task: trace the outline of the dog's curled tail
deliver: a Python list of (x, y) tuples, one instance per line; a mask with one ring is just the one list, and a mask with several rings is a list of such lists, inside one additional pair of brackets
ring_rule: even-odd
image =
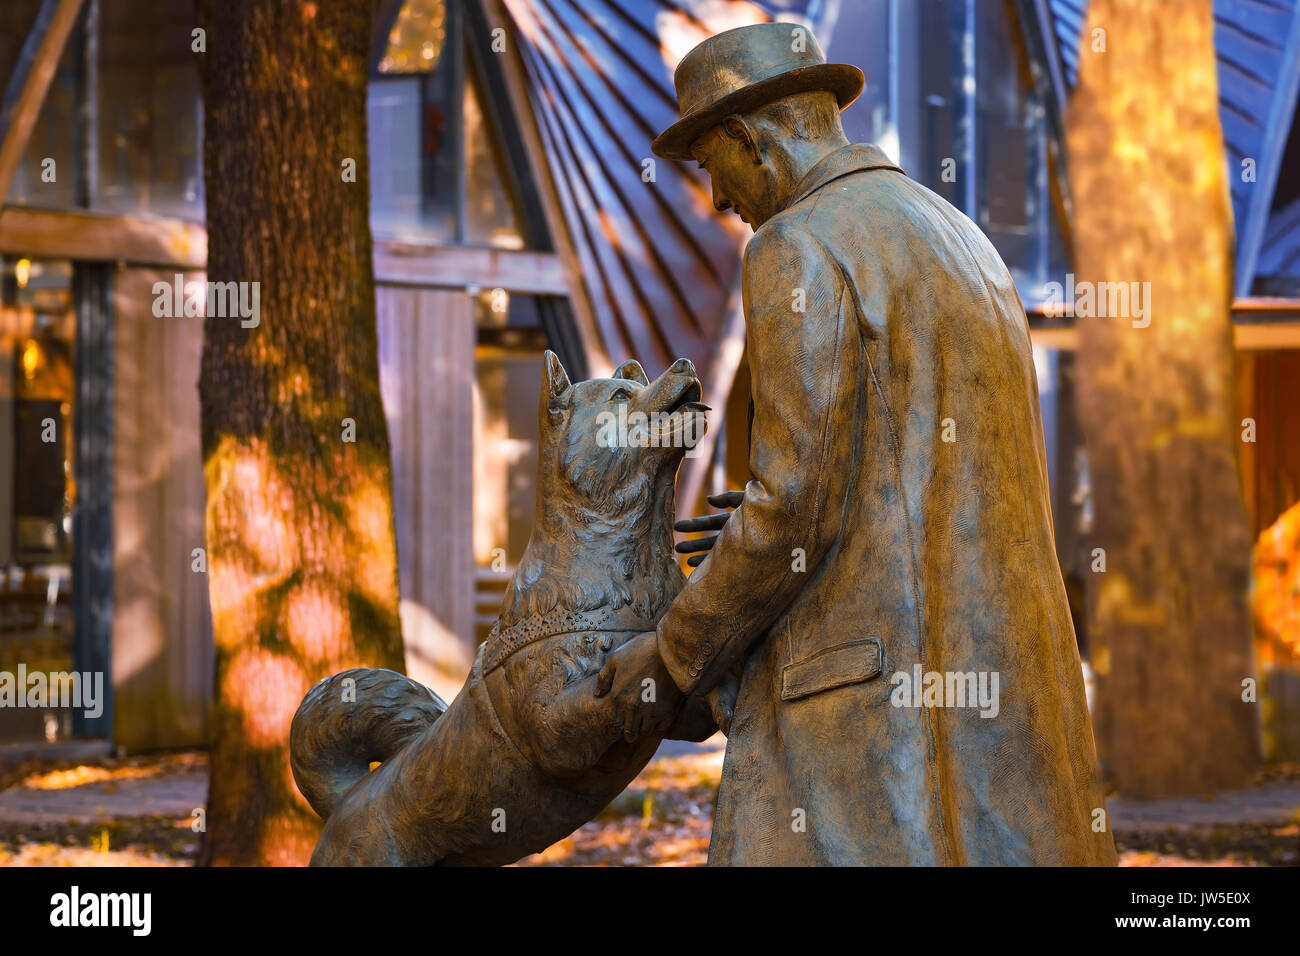
[(328, 819), (345, 793), (369, 773), (371, 762), (383, 762), (393, 757), (414, 737), (436, 722), (448, 706), (439, 696), (412, 679), (389, 669), (355, 668), (320, 681), (307, 693), (292, 719), (290, 734), (290, 763), (296, 785), (322, 819)]

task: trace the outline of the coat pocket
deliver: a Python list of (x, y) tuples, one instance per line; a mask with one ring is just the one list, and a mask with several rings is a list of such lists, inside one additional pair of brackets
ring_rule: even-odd
[(880, 675), (884, 667), (884, 654), (882, 642), (878, 637), (847, 642), (824, 649), (801, 661), (788, 664), (783, 668), (781, 699), (786, 701), (799, 699), (831, 689), (869, 680)]

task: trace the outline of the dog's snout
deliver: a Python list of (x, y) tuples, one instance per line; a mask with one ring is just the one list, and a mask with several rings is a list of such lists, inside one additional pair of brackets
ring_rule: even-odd
[(687, 374), (693, 377), (697, 377), (696, 369), (692, 362), (684, 358), (676, 360), (669, 370), (670, 372)]

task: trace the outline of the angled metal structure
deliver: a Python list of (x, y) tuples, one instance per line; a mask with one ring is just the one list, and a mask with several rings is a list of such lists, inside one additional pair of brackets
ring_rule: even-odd
[(649, 141), (677, 117), (671, 58), (661, 43), (658, 15), (680, 18), (680, 28), (703, 39), (722, 25), (697, 18), (685, 5), (632, 3), (627, 0), (504, 0), (518, 31), (532, 104), (542, 135), (546, 156), (597, 321), (601, 350), (612, 364), (629, 357), (665, 367), (678, 357), (688, 357), (702, 369), (711, 366), (747, 231), (714, 213), (708, 183), (695, 171), (652, 158)]
[[(747, 23), (811, 17), (816, 32), (822, 3), (795, 0), (791, 3), (679, 0), (499, 0), (519, 40), (528, 104), (532, 109), (565, 235), (556, 238), (578, 270), (594, 328), (586, 345), (593, 375), (631, 357), (662, 369), (681, 356), (693, 360), (715, 401), (729, 394), (744, 346), (739, 299), (740, 254), (750, 233), (736, 218), (717, 215), (705, 174), (687, 165), (657, 160), (650, 151), (650, 140), (679, 117), (672, 73), (681, 56), (709, 35)], [(724, 426), (719, 406), (697, 456), (685, 462), (679, 500), (692, 502), (702, 485), (714, 444)]]
[[(1249, 296), (1265, 251), (1265, 236), (1272, 236), (1272, 245), (1295, 245), (1300, 239), (1293, 229), (1289, 237), (1285, 230), (1289, 218), (1270, 223), (1270, 212), (1300, 87), (1300, 4), (1278, 0), (1262, 3), (1257, 0), (1216, 0), (1216, 46), (1219, 58), (1220, 99), (1229, 156), (1229, 173), (1238, 225), (1236, 295)], [(1255, 182), (1243, 182), (1241, 162), (1247, 155), (1256, 158)], [(1255, 153), (1242, 153), (1234, 137), (1254, 135)], [(1292, 258), (1291, 269), (1284, 273), (1300, 276), (1300, 264)]]

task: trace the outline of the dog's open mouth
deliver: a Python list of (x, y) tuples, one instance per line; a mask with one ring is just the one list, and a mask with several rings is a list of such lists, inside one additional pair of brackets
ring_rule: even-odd
[(700, 383), (692, 378), (674, 401), (666, 410), (669, 414), (682, 411), (699, 412), (711, 411), (711, 407), (700, 401), (702, 394)]
[(684, 383), (679, 392), (662, 412), (657, 414), (658, 421), (650, 427), (656, 436), (653, 444), (663, 447), (693, 448), (702, 437), (706, 426), (705, 413), (711, 410), (709, 406), (700, 401), (702, 390), (698, 380), (691, 378)]

